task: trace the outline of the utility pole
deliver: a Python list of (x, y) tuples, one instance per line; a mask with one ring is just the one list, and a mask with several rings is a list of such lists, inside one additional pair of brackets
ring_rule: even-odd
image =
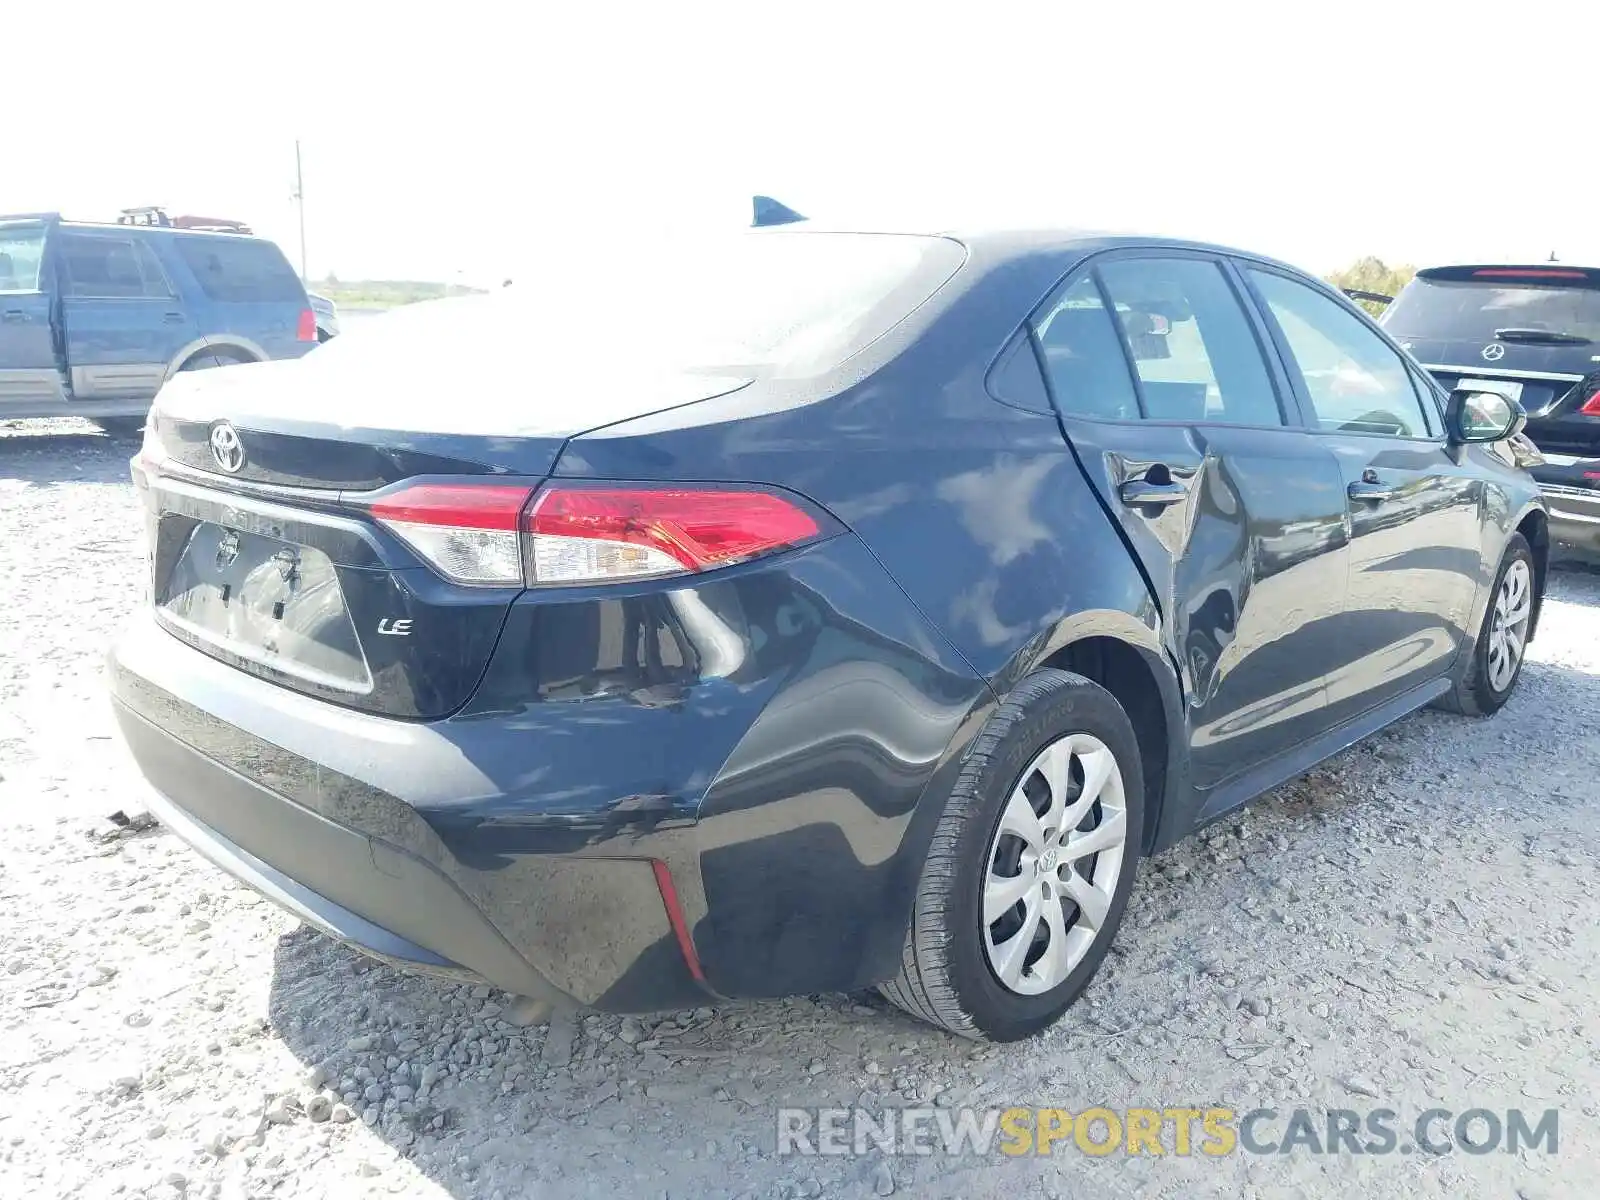
[(308, 284), (305, 224), (301, 146), (299, 139), (295, 139), (296, 185), (293, 198), (297, 202), (299, 222), (301, 280)]

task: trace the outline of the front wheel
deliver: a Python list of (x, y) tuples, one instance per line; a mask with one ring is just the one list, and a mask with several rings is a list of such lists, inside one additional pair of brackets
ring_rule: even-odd
[(913, 1015), (963, 1036), (1004, 1042), (1025, 1038), (1051, 1025), (1076, 999), (1099, 968), (1123, 915), (1137, 867), (1145, 795), (1136, 736), (1126, 713), (1110, 693), (1086, 678), (1058, 670), (1043, 670), (1018, 685), (976, 739), (937, 826), (919, 886), (898, 976), (881, 987), (886, 998)]
[(1495, 713), (1506, 703), (1520, 678), (1533, 614), (1536, 574), (1533, 556), (1528, 541), (1519, 533), (1512, 536), (1503, 557), (1472, 655), (1454, 682), (1452, 690), (1438, 701), (1438, 707), (1466, 715), (1485, 716)]

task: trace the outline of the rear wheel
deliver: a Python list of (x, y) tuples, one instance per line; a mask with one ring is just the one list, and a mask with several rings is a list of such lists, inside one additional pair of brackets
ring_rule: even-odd
[(1493, 592), (1471, 657), (1455, 681), (1451, 692), (1438, 701), (1438, 707), (1463, 714), (1477, 716), (1494, 714), (1506, 703), (1520, 678), (1532, 617), (1536, 573), (1531, 547), (1520, 533), (1512, 535), (1495, 580)]
[(208, 352), (195, 355), (184, 362), (179, 369), (183, 371), (194, 371), (234, 365), (251, 360), (224, 352)]
[(1144, 795), (1137, 741), (1128, 717), (1111, 693), (1081, 676), (1046, 669), (1019, 684), (982, 730), (946, 803), (919, 886), (898, 977), (881, 987), (886, 998), (913, 1015), (967, 1037), (1007, 1041), (1028, 1037), (1053, 1023), (1085, 988), (1105, 955), (1122, 916), (1136, 871)]

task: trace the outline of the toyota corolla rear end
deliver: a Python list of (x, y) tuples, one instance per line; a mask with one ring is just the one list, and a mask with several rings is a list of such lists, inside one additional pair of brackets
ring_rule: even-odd
[[(589, 478), (574, 451), (586, 433), (739, 395), (761, 369), (676, 369), (656, 360), (603, 370), (579, 353), (532, 377), (527, 306), (499, 296), (377, 322), (300, 361), (197, 374), (171, 383), (154, 406), (134, 473), (147, 513), (150, 603), (111, 655), (110, 678), (119, 722), (166, 824), (220, 866), (328, 934), (386, 960), (542, 997), (628, 1012), (697, 1003), (711, 997), (861, 986), (891, 971), (916, 857), (906, 837), (915, 803), (986, 692), (840, 521), (783, 480)], [(908, 274), (925, 299), (955, 268), (936, 246), (930, 263), (897, 247), (868, 274)], [(865, 315), (866, 334), (910, 303), (900, 277), (889, 314)]]

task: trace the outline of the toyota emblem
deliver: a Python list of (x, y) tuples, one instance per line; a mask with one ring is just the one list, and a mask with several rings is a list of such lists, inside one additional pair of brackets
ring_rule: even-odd
[(245, 463), (245, 456), (241, 440), (236, 430), (228, 422), (222, 421), (214, 425), (210, 432), (209, 439), (212, 456), (220, 469), (229, 473), (237, 473)]
[(1485, 346), (1481, 353), (1482, 358), (1487, 361), (1497, 361), (1503, 358), (1506, 352), (1505, 346), (1499, 343), (1492, 343)]

